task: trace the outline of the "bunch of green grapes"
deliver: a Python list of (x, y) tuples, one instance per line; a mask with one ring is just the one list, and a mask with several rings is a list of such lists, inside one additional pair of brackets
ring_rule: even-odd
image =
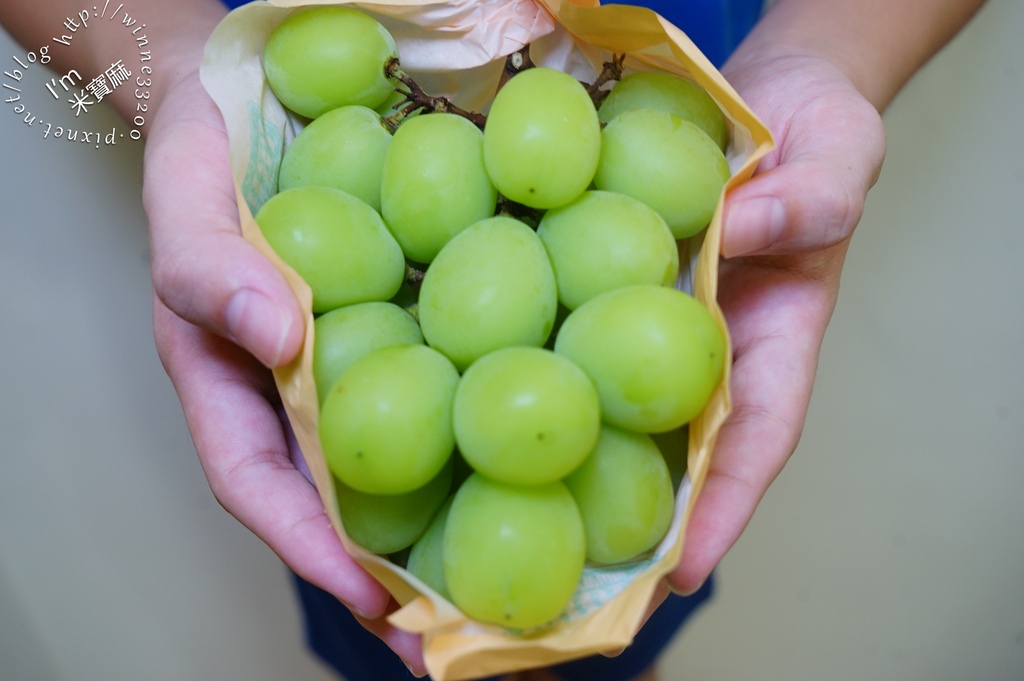
[(731, 171), (724, 156), (729, 130), (718, 106), (702, 89), (675, 75), (635, 72), (601, 92), (551, 68), (529, 67), (506, 80), (484, 115), (464, 113), (448, 101), (426, 96), (398, 66), (397, 44), (376, 18), (350, 7), (316, 6), (291, 13), (269, 38), (264, 56), (267, 81), (283, 105), (310, 121), (284, 152), (277, 192), (255, 218), (271, 246), (311, 286), (315, 316), (313, 369), (319, 402), (319, 437), (326, 460), (337, 482), (337, 502), (347, 534), (366, 550), (391, 557), (474, 619), (515, 629), (543, 628), (565, 611), (587, 564), (619, 564), (645, 558), (664, 537), (672, 520), (676, 477), (655, 440), (676, 442), (722, 380), (727, 345), (723, 331), (706, 307), (674, 287), (680, 270), (677, 242), (706, 228)]

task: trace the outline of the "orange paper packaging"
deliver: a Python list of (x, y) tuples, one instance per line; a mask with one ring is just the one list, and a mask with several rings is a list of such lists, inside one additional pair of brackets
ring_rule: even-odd
[[(277, 264), (290, 283), (307, 315), (304, 349), (293, 363), (274, 372), (284, 406), (331, 520), (347, 550), (390, 591), (402, 607), (390, 619), (400, 629), (421, 633), (426, 667), (437, 681), (466, 679), (551, 664), (627, 646), (638, 629), (659, 580), (676, 565), (682, 550), (687, 518), (702, 487), (717, 434), (729, 410), (729, 369), (703, 412), (689, 426), (686, 473), (678, 492), (674, 521), (665, 538), (648, 557), (625, 565), (586, 568), (574, 598), (557, 623), (541, 632), (526, 635), (475, 622), (401, 568), (355, 545), (345, 534), (334, 498), (334, 488), (317, 437), (318, 401), (312, 375), (313, 320), (309, 287), (269, 248), (252, 217), (277, 188), (277, 173), (284, 150), (304, 123), (285, 110), (270, 91), (262, 70), (262, 49), (271, 30), (296, 8), (310, 4), (280, 0), (247, 4), (228, 14), (208, 41), (201, 78), (226, 120), (243, 234)], [(680, 30), (650, 10), (629, 6), (598, 6), (598, 0), (381, 0), (376, 3), (350, 3), (377, 18), (396, 38), (403, 68), (430, 94), (448, 96), (465, 110), (486, 111), (503, 71), (506, 56), (528, 45), (533, 63), (567, 71), (583, 82), (591, 82), (611, 55), (626, 54), (625, 70), (664, 70), (692, 79), (707, 90), (726, 113), (732, 138), (726, 154), (733, 174), (725, 192), (751, 176), (758, 161), (774, 146), (769, 133), (712, 65)], [(709, 307), (725, 328), (716, 300), (722, 200), (707, 231), (679, 243), (681, 272), (677, 285)]]

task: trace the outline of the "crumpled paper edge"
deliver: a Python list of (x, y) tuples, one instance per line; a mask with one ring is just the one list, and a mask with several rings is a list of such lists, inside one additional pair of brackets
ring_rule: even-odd
[[(280, 154), (303, 123), (288, 115), (267, 88), (261, 69), (247, 57), (266, 38), (242, 30), (239, 12), (264, 12), (260, 20), (274, 25), (284, 17), (283, 9), (314, 4), (352, 4), (377, 16), (397, 35), (405, 66), (415, 74), (421, 65), (407, 54), (404, 43), (417, 46), (423, 62), (436, 71), (427, 89), (438, 94), (465, 94), (444, 89), (451, 86), (451, 58), (442, 54), (457, 45), (456, 65), (468, 62), (488, 73), (497, 73), (486, 61), (493, 54), (496, 60), (530, 42), (533, 61), (575, 73), (591, 70), (610, 53), (629, 53), (628, 67), (673, 72), (698, 82), (719, 102), (731, 123), (734, 139), (727, 153), (733, 174), (722, 195), (751, 176), (759, 160), (774, 146), (769, 132), (710, 63), (683, 33), (650, 10), (623, 6), (600, 7), (589, 1), (536, 0), (543, 11), (519, 15), (523, 8), (532, 9), (534, 0), (487, 1), (383, 0), (373, 3), (259, 1), (231, 13), (211, 38), (203, 68), (203, 80), (228, 122), (242, 233), (280, 268), (307, 314), (304, 347), (294, 362), (274, 371), (282, 400), (329, 516), (347, 550), (405, 606), (389, 618), (396, 627), (422, 633), (427, 669), (440, 681), (470, 678), (551, 664), (628, 645), (639, 628), (659, 580), (675, 566), (681, 554), (687, 521), (706, 477), (717, 434), (729, 411), (729, 369), (703, 412), (690, 424), (686, 476), (678, 494), (673, 526), (646, 566), (600, 608), (537, 634), (521, 635), (468, 620), (460, 611), (403, 570), (353, 544), (345, 535), (334, 500), (334, 482), (323, 458), (316, 435), (317, 408), (311, 369), (313, 320), (309, 288), (269, 247), (252, 218), (250, 202), (257, 207), (270, 196), (253, 196), (242, 189), (254, 163), (240, 130), (272, 139), (271, 152)], [(676, 288), (688, 291), (709, 308), (725, 331), (725, 323), (716, 301), (722, 201), (703, 236), (679, 242), (683, 270)], [(429, 49), (429, 42), (410, 37), (417, 21), (446, 36), (443, 49)], [(254, 117), (242, 84), (259, 81), (259, 117)], [(511, 16), (516, 19), (502, 23), (510, 29), (496, 40), (492, 26)], [(496, 80), (483, 84), (472, 97), (488, 97)]]

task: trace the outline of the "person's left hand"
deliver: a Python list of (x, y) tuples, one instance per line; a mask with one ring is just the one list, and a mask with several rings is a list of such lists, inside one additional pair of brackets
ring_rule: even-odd
[(822, 58), (773, 46), (771, 54), (741, 53), (722, 69), (745, 101), (770, 128), (779, 146), (759, 164), (755, 177), (726, 196), (718, 297), (733, 343), (731, 387), (732, 412), (720, 432), (705, 481), (688, 524), (681, 563), (667, 579), (676, 593), (693, 593), (703, 583), (740, 536), (762, 498), (797, 446), (804, 424), (823, 337), (836, 302), (845, 254), (868, 192), (878, 176), (885, 151), (885, 138), (879, 114), (838, 67)]

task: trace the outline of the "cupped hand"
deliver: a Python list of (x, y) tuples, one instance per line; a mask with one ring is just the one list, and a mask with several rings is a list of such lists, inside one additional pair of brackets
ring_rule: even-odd
[(885, 138), (879, 114), (837, 67), (813, 55), (778, 51), (769, 56), (741, 52), (722, 69), (725, 76), (773, 133), (778, 147), (760, 163), (754, 177), (726, 197), (718, 297), (733, 341), (732, 412), (720, 432), (704, 485), (693, 511), (680, 564), (667, 579), (678, 593), (691, 593), (699, 587), (740, 536), (768, 488), (796, 448), (804, 424), (823, 336), (836, 302), (848, 242), (861, 215), (866, 195), (878, 176), (885, 152)]
[(241, 236), (233, 183), (228, 160), (228, 140), (223, 120), (193, 70), (185, 70), (167, 87), (146, 142), (143, 198), (150, 225), (154, 298), (154, 327), (158, 351), (180, 399), (193, 440), (211, 489), (222, 506), (268, 545), (298, 575), (343, 601), (368, 629), (384, 640), (417, 673), (424, 672), (419, 637), (392, 628), (383, 617), (394, 606), (387, 591), (348, 555), (330, 523), (318, 493), (302, 471), (304, 464), (284, 417), (269, 367), (284, 365), (295, 357), (303, 340), (303, 317), (296, 299), (277, 269)]

